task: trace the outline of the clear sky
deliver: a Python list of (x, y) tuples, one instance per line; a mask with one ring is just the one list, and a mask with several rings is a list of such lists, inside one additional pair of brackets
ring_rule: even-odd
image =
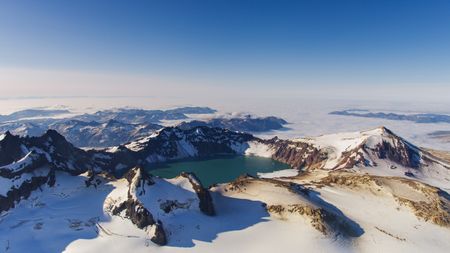
[(175, 94), (179, 96), (244, 93), (248, 95), (269, 97), (273, 95), (285, 96), (310, 95), (381, 97), (389, 91), (391, 97), (419, 97), (447, 99), (450, 95), (450, 0), (310, 0), (306, 1), (228, 0), (193, 1), (189, 0), (134, 1), (94, 0), (0, 1), (0, 85), (2, 97), (12, 96), (131, 95)]

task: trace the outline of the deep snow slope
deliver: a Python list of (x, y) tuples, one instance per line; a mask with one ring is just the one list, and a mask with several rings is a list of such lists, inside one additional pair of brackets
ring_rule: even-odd
[[(449, 207), (449, 198), (437, 188), (403, 178), (362, 175), (345, 172), (328, 172), (319, 176), (309, 175), (284, 178), (261, 179), (244, 177), (228, 184), (219, 185), (208, 190), (214, 213), (205, 213), (200, 206), (200, 202), (208, 198), (201, 197), (201, 185), (189, 173), (170, 180), (153, 177), (136, 168), (121, 179), (110, 179), (101, 175), (95, 176), (94, 183), (87, 186), (88, 175), (73, 176), (64, 172), (57, 172), (55, 186), (44, 186), (14, 208), (2, 214), (0, 222), (0, 247), (7, 252), (20, 252), (29, 251), (32, 244), (32, 252), (96, 252), (105, 250), (109, 252), (131, 251), (136, 252), (221, 252), (238, 251), (253, 252), (294, 251), (300, 248), (312, 252), (422, 252), (430, 250), (434, 252), (446, 252), (450, 244), (448, 237), (450, 232)], [(123, 203), (127, 203), (125, 208), (119, 208)]]

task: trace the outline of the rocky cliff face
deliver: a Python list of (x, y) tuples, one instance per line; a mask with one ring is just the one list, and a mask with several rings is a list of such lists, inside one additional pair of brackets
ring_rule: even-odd
[(125, 170), (138, 166), (146, 166), (153, 163), (162, 162), (192, 157), (207, 157), (217, 155), (242, 155), (248, 146), (246, 142), (257, 139), (249, 134), (235, 132), (224, 129), (204, 127), (200, 127), (184, 130), (172, 127), (167, 127), (148, 137), (116, 147), (101, 151), (90, 151), (99, 166), (113, 170)]
[(0, 179), (4, 181), (0, 195), (0, 211), (5, 211), (13, 207), (20, 201), (29, 197), (31, 193), (46, 184), (53, 186), (55, 183), (55, 171), (63, 171), (75, 175), (81, 174), (89, 168), (94, 168), (95, 166), (87, 153), (74, 147), (55, 131), (50, 130), (40, 137), (22, 137), (14, 136), (7, 132), (0, 141)]
[(132, 170), (125, 174), (124, 178), (126, 178), (128, 182), (129, 186), (127, 197), (127, 200), (121, 203), (112, 210), (112, 215), (118, 215), (123, 212), (125, 212), (125, 217), (131, 220), (131, 222), (141, 229), (156, 224), (152, 214), (142, 204), (137, 197), (137, 195), (141, 196), (141, 195), (145, 194), (145, 186), (154, 184), (154, 183), (150, 176), (144, 172), (141, 168), (137, 168)]
[[(75, 147), (71, 144), (60, 134), (53, 130), (48, 130), (45, 134), (39, 137), (23, 137), (13, 136), (8, 132), (0, 142), (0, 165), (5, 173), (8, 169), (11, 171), (29, 172), (35, 168), (47, 165), (52, 169), (64, 171), (74, 174), (79, 174), (84, 172), (89, 168), (95, 167), (90, 156), (84, 151)], [(17, 162), (27, 156), (28, 163), (17, 169)]]
[(16, 204), (20, 201), (29, 197), (32, 192), (47, 184), (52, 187), (55, 183), (55, 177), (54, 173), (48, 170), (45, 170), (40, 174), (33, 173), (35, 174), (24, 173), (23, 175), (17, 176), (13, 179), (9, 179), (12, 181), (8, 186), (2, 185), (6, 189), (2, 189), (2, 193), (0, 195), (0, 213), (4, 211), (8, 211), (9, 209), (14, 208)]
[(336, 166), (336, 168), (351, 168), (358, 165), (367, 166), (376, 166), (377, 164), (376, 159), (385, 159), (402, 166), (415, 169), (419, 168), (422, 162), (421, 159), (422, 155), (420, 149), (398, 136), (388, 129), (381, 127), (378, 135), (370, 136), (362, 140), (361, 143), (354, 148), (343, 152), (342, 159)]
[(261, 140), (262, 143), (269, 146), (273, 151), (272, 158), (278, 161), (288, 164), (294, 168), (299, 169), (309, 169), (318, 168), (322, 166), (324, 161), (327, 159), (327, 154), (310, 144), (302, 142), (295, 142), (288, 140), (282, 140), (275, 137), (275, 138), (268, 140)]
[(151, 241), (158, 245), (162, 246), (167, 244), (167, 237), (164, 229), (163, 224), (159, 219), (155, 226), (155, 231), (154, 235), (151, 239)]
[[(111, 209), (111, 214), (120, 216), (130, 220), (135, 226), (148, 232), (153, 242), (159, 245), (165, 245), (168, 240), (166, 232), (163, 225), (166, 219), (172, 221), (172, 217), (180, 213), (187, 212), (195, 213), (200, 212), (204, 215), (212, 216), (215, 215), (215, 211), (212, 199), (209, 190), (204, 188), (201, 183), (194, 174), (188, 173), (183, 173), (178, 177), (169, 181), (151, 176), (141, 168), (137, 167), (125, 174), (123, 178), (127, 180), (128, 189), (126, 197), (117, 197), (118, 202), (113, 200), (114, 205)], [(158, 216), (158, 221), (153, 218)]]
[(389, 140), (384, 140), (380, 143), (376, 144), (374, 151), (380, 159), (388, 159), (393, 161), (404, 166), (414, 168), (419, 168), (421, 164), (421, 152), (419, 148), (408, 142), (387, 129), (383, 128), (385, 135), (389, 137)]
[(180, 176), (188, 179), (193, 188), (197, 195), (199, 200), (199, 209), (205, 214), (210, 216), (214, 216), (215, 214), (215, 210), (209, 190), (204, 188), (203, 186), (197, 177), (192, 173), (182, 173)]

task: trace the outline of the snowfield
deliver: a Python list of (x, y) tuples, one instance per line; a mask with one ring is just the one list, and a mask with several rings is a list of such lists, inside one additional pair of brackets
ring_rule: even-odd
[[(319, 189), (317, 194), (310, 198), (303, 197), (267, 181), (251, 181), (244, 189), (230, 190), (230, 185), (220, 185), (213, 189), (213, 201), (218, 214), (212, 217), (202, 214), (196, 206), (196, 197), (190, 185), (182, 177), (170, 180), (155, 179), (155, 185), (150, 186), (147, 193), (141, 200), (157, 218), (163, 220), (169, 239), (168, 246), (157, 246), (148, 239), (153, 229), (139, 229), (126, 218), (111, 215), (107, 206), (127, 198), (128, 184), (124, 179), (111, 182), (104, 181), (95, 188), (84, 186), (84, 176), (74, 177), (58, 172), (56, 188), (46, 187), (32, 194), (28, 200), (22, 202), (12, 211), (2, 214), (0, 230), (1, 247), (8, 252), (29, 252), (29, 247), (33, 244), (33, 252), (96, 252), (100, 251), (117, 252), (127, 251), (140, 252), (272, 252), (276, 250), (295, 251), (300, 248), (312, 252), (423, 252), (429, 250), (433, 252), (446, 252), (450, 246), (448, 227), (443, 227), (418, 219), (407, 207), (400, 205), (387, 193), (371, 192), (369, 185), (366, 190), (327, 186)], [(264, 205), (282, 205), (286, 206), (296, 204), (315, 206), (321, 205), (336, 208), (361, 228), (362, 234), (352, 238), (345, 238), (338, 235), (325, 235), (311, 226), (309, 217), (291, 213), (273, 214), (264, 209)], [(160, 202), (176, 199), (181, 203), (189, 203), (189, 207), (166, 214), (159, 207)]]

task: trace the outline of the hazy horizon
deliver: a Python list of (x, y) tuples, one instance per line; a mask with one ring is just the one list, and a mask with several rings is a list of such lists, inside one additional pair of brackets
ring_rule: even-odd
[(448, 101), (450, 74), (450, 29), (449, 1), (439, 1), (429, 4), (423, 1), (397, 1), (280, 1), (138, 1), (132, 4), (125, 4), (118, 1), (79, 1), (75, 3), (54, 1), (5, 1), (0, 4), (0, 85), (2, 89), (1, 98), (40, 96), (141, 96), (180, 97), (193, 102), (204, 99), (204, 94), (213, 99), (290, 97), (294, 98), (320, 98), (444, 102)]

